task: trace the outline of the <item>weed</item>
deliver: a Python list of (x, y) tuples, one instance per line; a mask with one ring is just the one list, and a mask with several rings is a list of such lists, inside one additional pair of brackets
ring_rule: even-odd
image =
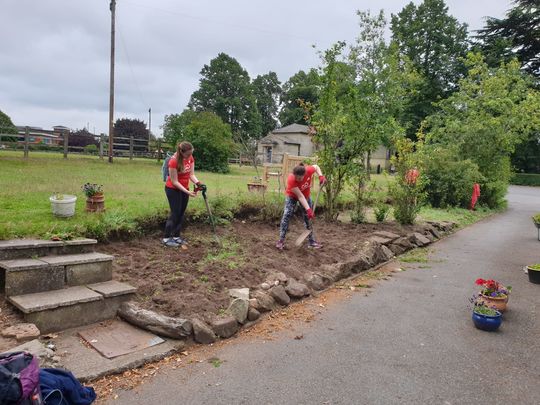
[(211, 358), (207, 361), (210, 363), (216, 368), (220, 367), (223, 363), (223, 361), (218, 358)]
[(418, 248), (409, 251), (403, 255), (399, 257), (399, 261), (407, 263), (428, 263), (428, 256), (432, 251), (429, 249), (422, 248)]
[(205, 283), (209, 281), (209, 280), (208, 276), (203, 274), (203, 275), (200, 276), (199, 279), (202, 283)]

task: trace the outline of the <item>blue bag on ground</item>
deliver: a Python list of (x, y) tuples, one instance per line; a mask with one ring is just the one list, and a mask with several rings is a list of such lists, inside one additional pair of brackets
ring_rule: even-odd
[(46, 405), (89, 405), (97, 398), (93, 388), (83, 386), (75, 377), (71, 372), (62, 369), (44, 368), (39, 371), (40, 386), (44, 403)]

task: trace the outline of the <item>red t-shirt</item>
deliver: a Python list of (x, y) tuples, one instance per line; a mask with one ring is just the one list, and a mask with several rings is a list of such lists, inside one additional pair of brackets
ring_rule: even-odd
[[(184, 171), (182, 172), (178, 168), (178, 179), (179, 183), (187, 189), (189, 188), (189, 183), (190, 179), (191, 171), (194, 166), (195, 161), (192, 155), (188, 159), (184, 159)], [(169, 161), (168, 165), (169, 169), (177, 167), (177, 163), (176, 153)], [(167, 179), (166, 186), (173, 189), (176, 187), (172, 183), (169, 175)]]
[(316, 172), (315, 167), (308, 165), (306, 168), (305, 174), (303, 178), (300, 182), (297, 182), (294, 173), (289, 174), (287, 181), (286, 195), (291, 197), (297, 200), (297, 196), (292, 191), (293, 188), (298, 187), (306, 199), (309, 198), (312, 179), (313, 174)]

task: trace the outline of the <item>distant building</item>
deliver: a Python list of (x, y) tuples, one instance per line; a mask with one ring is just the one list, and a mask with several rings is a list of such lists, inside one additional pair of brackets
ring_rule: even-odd
[[(315, 133), (314, 129), (306, 125), (297, 124), (293, 124), (288, 126), (271, 131), (268, 135), (258, 141), (258, 158), (261, 163), (282, 163), (284, 153), (294, 156), (314, 156), (317, 150), (316, 145), (312, 142), (312, 138)], [(372, 153), (370, 157), (371, 169), (378, 172), (389, 168), (390, 164), (391, 150), (382, 145)]]
[[(62, 144), (63, 140), (62, 132), (69, 131), (69, 128), (62, 126), (54, 126), (52, 130), (48, 130), (38, 127), (28, 126), (29, 134), (29, 140), (28, 140), (30, 144), (42, 144), (51, 146), (58, 145)], [(16, 126), (18, 131), (18, 142), (24, 142), (25, 140), (26, 126)]]

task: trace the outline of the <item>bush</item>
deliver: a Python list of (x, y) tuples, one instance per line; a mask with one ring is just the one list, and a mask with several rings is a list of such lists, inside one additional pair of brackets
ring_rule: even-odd
[(455, 153), (448, 149), (443, 149), (439, 147), (425, 147), (424, 152), (425, 175), (429, 186), (427, 189), (427, 198), (429, 203), (435, 208), (458, 207), (468, 208), (471, 198), (474, 183), (482, 183), (483, 179), (476, 164), (469, 160), (459, 160)]
[(91, 144), (84, 147), (84, 152), (85, 154), (89, 154), (93, 155), (97, 154), (98, 150), (98, 148), (95, 144)]
[(515, 185), (532, 186), (540, 187), (540, 174), (526, 173), (514, 173), (511, 179), (511, 184)]
[(379, 203), (376, 207), (374, 211), (376, 221), (380, 223), (384, 221), (386, 218), (390, 209), (390, 208), (387, 204), (383, 203)]

